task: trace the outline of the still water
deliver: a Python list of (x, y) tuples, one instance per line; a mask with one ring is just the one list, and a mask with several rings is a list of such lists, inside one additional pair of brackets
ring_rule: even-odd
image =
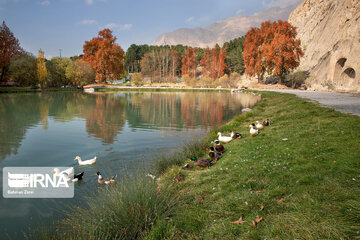
[[(121, 177), (124, 172), (130, 173), (140, 167), (146, 169), (150, 167), (154, 153), (165, 154), (173, 152), (185, 141), (203, 137), (211, 127), (225, 123), (241, 112), (241, 108), (250, 107), (258, 101), (259, 97), (248, 94), (232, 94), (224, 92), (129, 92), (84, 94), (80, 93), (60, 93), (0, 94), (0, 168), (12, 166), (64, 166), (75, 167), (75, 173), (85, 171), (84, 180), (75, 185), (75, 197), (71, 199), (8, 199), (0, 198), (0, 239), (6, 238), (6, 233), (15, 238), (22, 238), (22, 233), (28, 231), (30, 227), (52, 223), (57, 221), (66, 205), (74, 204), (79, 205), (84, 204), (83, 196), (95, 191), (99, 187), (95, 173), (100, 170), (105, 177), (111, 174), (116, 174)], [(96, 166), (78, 166), (73, 158), (78, 155), (87, 160), (97, 155)], [(2, 171), (0, 171), (0, 187), (2, 193)]]

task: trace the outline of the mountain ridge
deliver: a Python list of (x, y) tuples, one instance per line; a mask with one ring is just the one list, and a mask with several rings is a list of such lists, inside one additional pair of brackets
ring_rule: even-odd
[(275, 21), (279, 19), (283, 20), (287, 20), (290, 14), (299, 4), (294, 4), (283, 8), (279, 7), (273, 7), (261, 12), (254, 13), (253, 15), (244, 15), (231, 17), (219, 20), (205, 27), (189, 28), (180, 28), (170, 32), (161, 34), (152, 45), (175, 45), (180, 44), (195, 47), (212, 47), (216, 44), (222, 45), (223, 43), (244, 35), (252, 27), (258, 27), (263, 22), (267, 20)]

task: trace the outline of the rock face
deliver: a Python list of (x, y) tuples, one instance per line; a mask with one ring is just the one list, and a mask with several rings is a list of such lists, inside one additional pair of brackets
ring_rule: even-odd
[(225, 42), (244, 35), (252, 27), (257, 27), (266, 20), (277, 21), (278, 19), (287, 20), (290, 14), (297, 6), (297, 4), (283, 8), (277, 7), (270, 8), (262, 12), (256, 13), (250, 16), (238, 16), (224, 19), (216, 22), (204, 28), (182, 28), (169, 33), (165, 33), (159, 36), (153, 45), (174, 45), (181, 44), (196, 47), (212, 47), (217, 43), (221, 46)]
[(313, 89), (324, 89), (360, 92), (360, 62), (359, 58), (360, 54), (360, 0), (306, 0), (292, 12), (289, 18), (289, 22), (298, 28), (298, 38), (301, 39), (305, 54), (301, 61), (300, 70), (310, 70), (311, 75), (309, 83)]

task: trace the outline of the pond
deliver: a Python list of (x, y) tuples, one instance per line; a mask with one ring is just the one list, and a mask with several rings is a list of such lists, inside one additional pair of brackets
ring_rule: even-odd
[[(132, 92), (98, 93), (87, 94), (83, 93), (67, 93), (61, 92), (51, 93), (9, 94), (0, 94), (0, 168), (12, 166), (65, 166), (74, 167), (76, 172), (85, 171), (84, 180), (75, 184), (75, 197), (71, 199), (12, 199), (0, 198), (0, 239), (4, 239), (7, 234), (15, 238), (23, 238), (22, 232), (28, 232), (29, 226), (33, 227), (55, 222), (61, 215), (61, 211), (69, 204), (84, 204), (83, 196), (90, 192), (94, 192), (99, 187), (95, 173), (100, 170), (104, 175), (130, 173), (140, 167), (148, 170), (152, 162), (152, 154), (167, 154), (173, 152), (186, 141), (203, 137), (212, 127), (224, 124), (240, 113), (242, 108), (251, 107), (261, 98), (250, 94), (231, 94), (227, 92), (214, 92)], [(78, 155), (87, 160), (97, 155), (97, 163), (92, 166), (78, 166), (73, 158)], [(2, 193), (2, 170), (0, 174), (0, 187)]]

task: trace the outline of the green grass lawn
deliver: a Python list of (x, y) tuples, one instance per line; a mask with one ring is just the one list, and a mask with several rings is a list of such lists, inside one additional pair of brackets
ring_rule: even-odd
[[(219, 130), (242, 132), (245, 138), (225, 144), (226, 152), (221, 160), (208, 170), (180, 170), (176, 167), (166, 173), (162, 181), (163, 185), (173, 185), (179, 194), (181, 201), (174, 214), (165, 221), (158, 221), (147, 239), (311, 239), (360, 239), (360, 117), (340, 113), (288, 94), (262, 93), (263, 99), (251, 112), (244, 116), (239, 116)], [(272, 120), (272, 125), (266, 128), (256, 137), (250, 137), (248, 125), (256, 120), (264, 121), (267, 117)], [(264, 218), (255, 227), (251, 225), (257, 216)], [(174, 180), (179, 175), (184, 176), (184, 181), (178, 183)], [(216, 131), (212, 131), (208, 139), (216, 139)], [(241, 224), (232, 224), (241, 217), (245, 222)], [(262, 204), (265, 208), (260, 211)]]
[[(237, 117), (227, 124), (210, 132), (207, 138), (196, 143), (189, 143), (173, 156), (159, 158), (153, 173), (160, 177), (159, 181), (144, 177), (143, 173), (124, 182), (118, 183), (109, 190), (98, 193), (96, 197), (91, 197), (87, 207), (70, 209), (67, 216), (58, 226), (56, 230), (39, 231), (28, 238), (41, 239), (119, 239), (287, 239), (360, 239), (360, 117), (340, 113), (288, 94), (264, 92), (261, 100), (251, 112)], [(207, 170), (196, 169), (184, 170), (180, 167), (192, 156), (207, 156), (205, 145), (215, 138), (218, 130), (228, 133), (232, 130), (243, 134), (244, 138), (225, 144), (226, 151), (221, 159)], [(269, 117), (272, 121), (272, 125), (267, 127), (256, 137), (249, 137), (249, 124), (257, 120), (263, 121)], [(255, 227), (251, 225), (258, 215), (262, 219)], [(244, 223), (232, 224), (242, 216)]]

